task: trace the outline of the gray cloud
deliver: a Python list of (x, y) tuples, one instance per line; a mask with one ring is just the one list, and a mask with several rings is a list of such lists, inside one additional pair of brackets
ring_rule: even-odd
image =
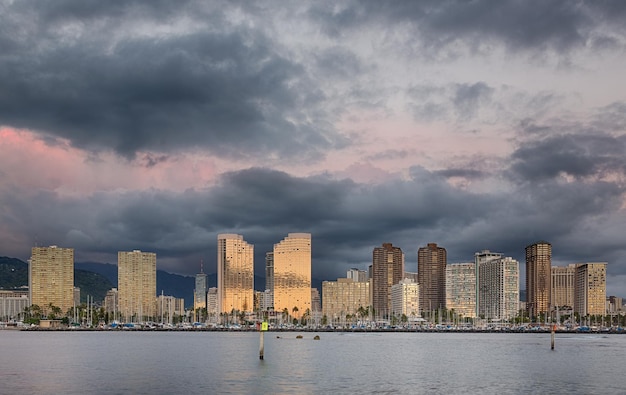
[[(555, 259), (565, 263), (587, 260), (614, 262), (610, 274), (626, 273), (626, 267), (620, 264), (626, 257), (613, 250), (609, 252), (602, 249), (603, 243), (582, 246), (580, 242), (582, 228), (589, 234), (602, 231), (607, 216), (622, 232), (624, 213), (620, 210), (625, 190), (619, 183), (576, 178), (570, 182), (513, 183), (504, 189), (479, 193), (454, 187), (446, 181), (446, 177), (457, 176), (481, 178), (480, 172), (453, 168), (437, 172), (414, 166), (407, 180), (391, 179), (373, 186), (325, 177), (300, 178), (269, 169), (255, 168), (224, 174), (217, 185), (209, 189), (172, 192), (155, 190), (99, 193), (83, 198), (69, 198), (50, 193), (30, 194), (15, 190), (2, 192), (3, 222), (18, 238), (2, 246), (3, 253), (23, 257), (34, 243), (68, 245), (77, 247), (77, 256), (109, 255), (114, 263), (115, 251), (136, 248), (157, 252), (163, 269), (183, 273), (194, 273), (200, 258), (204, 259), (208, 271), (215, 270), (216, 239), (217, 233), (232, 232), (243, 234), (246, 240), (255, 245), (257, 272), (263, 274), (263, 254), (290, 232), (309, 232), (313, 234), (313, 275), (317, 278), (331, 279), (344, 275), (346, 269), (353, 266), (365, 268), (371, 259), (371, 250), (385, 241), (402, 247), (407, 257), (407, 270), (415, 271), (417, 248), (429, 242), (436, 242), (447, 248), (450, 262), (471, 261), (474, 252), (487, 248), (512, 256), (523, 262), (523, 248), (540, 238), (553, 242)], [(578, 145), (590, 145), (597, 149), (605, 143), (582, 139)], [(527, 156), (517, 152), (518, 160), (534, 161), (538, 156)], [(524, 174), (515, 161), (510, 171)], [(530, 181), (535, 177), (532, 171), (527, 176)]]
[[(323, 31), (333, 37), (339, 36), (348, 29), (359, 29), (373, 23), (385, 26), (388, 30), (407, 29), (413, 33), (411, 37), (418, 43), (421, 53), (432, 53), (453, 50), (456, 43), (466, 43), (468, 53), (487, 51), (492, 44), (502, 44), (511, 50), (526, 50), (534, 52), (550, 51), (565, 54), (574, 49), (585, 47), (592, 40), (612, 39), (624, 46), (624, 29), (619, 15), (624, 15), (623, 6), (617, 2), (555, 1), (550, 2), (538, 1), (481, 1), (362, 1), (349, 3), (338, 10), (329, 3), (322, 3), (311, 7), (310, 15), (325, 27)], [(613, 37), (604, 33), (608, 30), (612, 31)]]
[[(16, 3), (7, 10), (20, 12), (23, 20), (33, 23), (41, 18), (42, 26), (32, 32), (4, 36), (12, 50), (0, 54), (0, 124), (36, 130), (71, 140), (72, 145), (89, 150), (112, 149), (125, 156), (132, 158), (139, 149), (163, 152), (200, 146), (214, 154), (226, 157), (241, 157), (245, 155), (272, 155), (310, 160), (321, 158), (326, 150), (346, 144), (332, 127), (321, 103), (324, 96), (313, 84), (301, 66), (274, 50), (273, 44), (263, 31), (241, 27), (234, 29), (221, 19), (220, 25), (161, 36), (123, 33), (133, 16), (143, 13), (145, 5), (113, 5), (109, 8), (71, 3), (67, 10), (59, 10), (53, 6), (22, 10), (23, 4)], [(22, 22), (9, 11), (0, 21)], [(49, 31), (56, 32), (55, 40), (48, 40), (44, 34)], [(154, 14), (150, 23), (165, 28)], [(166, 16), (169, 9), (151, 5)], [(110, 37), (102, 34), (108, 29), (112, 30)], [(142, 14), (144, 20), (152, 14)]]

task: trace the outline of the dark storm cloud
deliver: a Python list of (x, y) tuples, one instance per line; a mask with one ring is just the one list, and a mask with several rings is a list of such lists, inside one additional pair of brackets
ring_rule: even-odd
[(561, 134), (551, 135), (540, 140), (524, 142), (512, 155), (511, 173), (514, 179), (525, 182), (539, 182), (552, 181), (560, 176), (569, 176), (582, 180), (592, 177), (601, 179), (616, 174), (622, 177), (626, 171), (626, 136), (615, 137), (601, 133), (595, 134)]
[(620, 2), (550, 1), (494, 1), (490, 0), (468, 1), (354, 1), (337, 8), (329, 3), (317, 4), (311, 8), (310, 15), (323, 26), (323, 31), (332, 36), (338, 37), (347, 29), (357, 29), (376, 23), (390, 30), (408, 28), (415, 33), (412, 38), (419, 42), (422, 51), (437, 52), (458, 42), (468, 43), (470, 52), (487, 50), (492, 43), (502, 43), (511, 50), (552, 50), (560, 54), (587, 45), (589, 40), (610, 39), (617, 40), (614, 36), (607, 35), (603, 26), (609, 26), (612, 35), (617, 35), (623, 46), (623, 19), (616, 15), (624, 15), (623, 6)]
[[(168, 6), (114, 3), (110, 8), (72, 3), (61, 3), (62, 11), (51, 5), (26, 7), (18, 2), (6, 7), (8, 11), (0, 20), (18, 26), (15, 33), (4, 30), (3, 38), (9, 51), (0, 54), (0, 124), (31, 129), (67, 139), (75, 146), (91, 150), (112, 149), (125, 156), (132, 157), (140, 150), (164, 152), (198, 146), (225, 157), (241, 157), (245, 155), (276, 155), (311, 160), (321, 157), (324, 151), (345, 143), (334, 131), (321, 104), (323, 96), (300, 65), (274, 51), (272, 41), (262, 31), (243, 28), (234, 29), (218, 19), (202, 21), (208, 25), (205, 29), (161, 35), (155, 32), (150, 35), (125, 33), (137, 15), (141, 21), (165, 28), (165, 23), (180, 15), (181, 10), (170, 15)], [(18, 27), (20, 23), (36, 27), (33, 31)], [(55, 39), (46, 38), (49, 31), (56, 35)], [(156, 10), (151, 13), (143, 13), (146, 8)]]
[[(555, 258), (561, 262), (612, 261), (611, 275), (626, 273), (625, 257), (614, 250), (607, 252), (601, 248), (612, 240), (591, 244), (579, 242), (582, 236), (606, 231), (607, 220), (613, 225), (611, 232), (624, 232), (625, 217), (620, 208), (624, 200), (624, 186), (616, 182), (585, 177), (590, 172), (572, 168), (581, 175), (568, 182), (557, 182), (555, 171), (549, 170), (554, 180), (530, 183), (515, 181), (502, 188), (479, 192), (458, 188), (446, 181), (449, 176), (461, 176), (480, 181), (480, 172), (455, 168), (432, 172), (420, 167), (413, 167), (407, 179), (390, 179), (380, 184), (368, 185), (321, 176), (302, 178), (263, 168), (255, 168), (223, 174), (218, 184), (209, 189), (174, 192), (155, 190), (98, 193), (82, 198), (70, 198), (47, 192), (31, 193), (17, 189), (1, 191), (3, 225), (10, 228), (16, 239), (3, 247), (3, 253), (25, 258), (34, 243), (73, 246), (78, 257), (91, 254), (108, 255), (113, 263), (118, 250), (140, 249), (157, 252), (161, 269), (181, 273), (194, 273), (201, 257), (208, 272), (215, 271), (216, 238), (219, 233), (238, 233), (255, 246), (256, 272), (263, 275), (264, 254), (290, 232), (310, 232), (313, 237), (313, 274), (314, 278), (331, 279), (344, 275), (349, 267), (366, 268), (371, 261), (371, 250), (386, 241), (402, 248), (406, 255), (406, 271), (416, 271), (416, 249), (431, 241), (447, 248), (449, 262), (472, 261), (474, 252), (484, 249), (501, 252), (523, 262), (524, 246), (541, 239), (553, 242)], [(522, 155), (519, 150), (509, 172), (535, 181), (535, 171), (526, 171), (519, 161), (531, 162), (546, 152), (538, 147), (533, 156)], [(582, 139), (575, 144), (599, 153), (610, 141)], [(588, 162), (597, 162), (595, 173), (600, 174), (605, 161), (592, 155)], [(502, 175), (494, 171), (493, 179), (502, 179)], [(610, 154), (617, 160), (618, 152), (614, 149)]]

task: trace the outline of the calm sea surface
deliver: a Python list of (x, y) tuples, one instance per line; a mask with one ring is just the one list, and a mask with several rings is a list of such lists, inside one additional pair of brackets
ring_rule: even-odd
[(25, 332), (0, 329), (0, 394), (215, 394), (222, 393), (245, 394), (301, 394), (338, 393), (417, 394), (421, 393), (448, 394), (502, 394), (535, 393), (626, 394), (626, 335), (557, 334), (555, 351), (550, 351), (550, 334), (421, 333), (319, 333), (321, 340), (313, 340), (314, 333), (301, 333), (304, 339), (296, 339), (297, 333), (265, 333), (265, 360), (259, 360), (259, 333), (187, 332)]

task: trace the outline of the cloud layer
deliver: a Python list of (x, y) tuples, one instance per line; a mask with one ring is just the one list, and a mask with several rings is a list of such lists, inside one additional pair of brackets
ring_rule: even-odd
[(433, 241), (447, 248), (450, 262), (470, 261), (477, 250), (492, 249), (523, 261), (524, 246), (540, 239), (552, 242), (556, 264), (595, 261), (609, 261), (609, 293), (626, 296), (625, 206), (626, 142), (626, 81), (622, 76), (626, 55), (626, 8), (622, 1), (500, 1), (371, 1), (283, 3), (189, 2), (0, 1), (0, 253), (26, 259), (34, 243), (74, 246), (78, 259), (114, 262), (116, 251), (136, 248), (158, 252), (160, 268), (180, 273), (195, 273), (202, 258), (208, 271), (214, 270), (217, 233), (238, 232), (256, 246), (257, 273), (261, 274), (264, 254), (290, 232), (310, 232), (313, 236), (313, 277), (333, 280), (351, 267), (367, 267), (373, 248), (389, 241), (405, 250), (408, 270), (416, 271), (417, 248)]

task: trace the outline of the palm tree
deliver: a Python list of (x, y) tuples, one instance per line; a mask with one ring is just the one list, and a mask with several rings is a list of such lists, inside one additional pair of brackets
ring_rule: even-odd
[(297, 306), (294, 306), (292, 309), (293, 314), (294, 318), (294, 324), (296, 324), (296, 320), (295, 316), (296, 314), (299, 310)]

